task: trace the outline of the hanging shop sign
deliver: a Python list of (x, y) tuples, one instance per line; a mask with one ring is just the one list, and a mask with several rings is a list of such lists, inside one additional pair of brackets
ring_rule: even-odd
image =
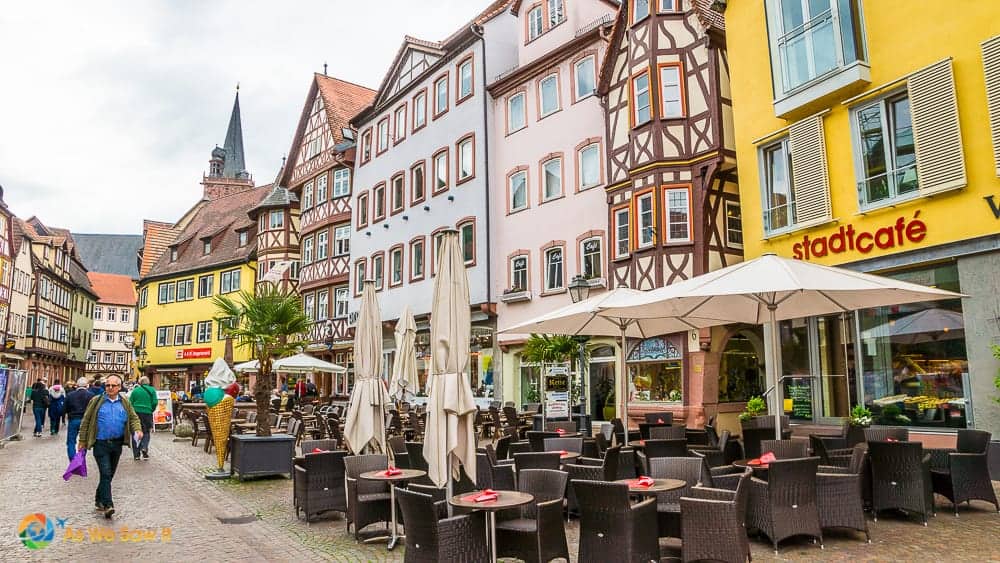
[(681, 346), (673, 341), (671, 337), (654, 337), (643, 340), (630, 351), (627, 362), (644, 362), (659, 361), (678, 360), (682, 359)]
[(857, 230), (853, 224), (844, 225), (831, 234), (818, 236), (803, 235), (802, 239), (791, 247), (794, 258), (807, 261), (814, 258), (821, 258), (831, 255), (857, 251), (862, 254), (867, 254), (875, 250), (890, 250), (903, 248), (921, 243), (926, 238), (928, 229), (926, 223), (919, 218), (921, 212), (917, 210), (910, 219), (905, 216), (898, 217), (894, 223), (872, 230)]
[(563, 366), (554, 366), (549, 368), (545, 380), (545, 418), (569, 418), (569, 376), (568, 369)]

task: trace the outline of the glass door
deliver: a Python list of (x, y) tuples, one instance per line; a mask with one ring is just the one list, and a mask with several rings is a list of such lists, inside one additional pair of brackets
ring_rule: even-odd
[(833, 423), (837, 421), (824, 419), (839, 419), (849, 416), (852, 405), (857, 403), (856, 371), (854, 369), (854, 341), (853, 320), (851, 314), (841, 315), (837, 314), (815, 318), (815, 336), (817, 356), (817, 364), (815, 372), (818, 377), (816, 384), (817, 401), (822, 407), (817, 414), (820, 421)]

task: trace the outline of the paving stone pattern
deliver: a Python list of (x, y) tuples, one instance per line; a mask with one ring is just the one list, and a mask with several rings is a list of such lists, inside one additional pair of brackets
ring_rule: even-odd
[[(384, 544), (358, 544), (347, 532), (341, 515), (309, 524), (295, 517), (291, 504), (292, 482), (282, 477), (245, 481), (207, 481), (202, 475), (212, 472), (215, 456), (190, 445), (190, 440), (176, 443), (170, 433), (156, 432), (150, 445), (151, 461), (134, 462), (126, 448), (113, 486), (117, 513), (111, 524), (92, 510), (97, 477), (96, 464), (89, 457), (91, 477), (63, 482), (61, 475), (66, 466), (64, 432), (57, 437), (32, 438), (26, 421), (26, 439), (0, 449), (0, 553), (0, 560), (54, 561), (59, 560), (90, 561), (139, 558), (168, 561), (328, 561), (361, 562), (402, 561), (403, 547), (387, 553)], [(1000, 561), (1000, 516), (986, 504), (974, 502), (971, 508), (962, 506), (959, 519), (952, 516), (950, 504), (938, 497), (939, 513), (926, 528), (914, 521), (883, 514), (878, 523), (869, 522), (874, 543), (868, 545), (856, 534), (828, 532), (823, 550), (807, 540), (783, 542), (778, 557), (765, 541), (752, 542), (754, 561), (912, 561), (917, 560)], [(17, 537), (17, 526), (24, 515), (36, 512), (65, 520), (65, 529), (56, 528), (56, 540), (41, 550), (28, 550)], [(124, 525), (132, 530), (155, 531), (149, 542), (91, 541), (87, 533), (111, 527), (118, 533)], [(255, 515), (257, 520), (244, 524), (222, 524), (217, 518)], [(574, 562), (578, 524), (576, 519), (566, 526)], [(161, 541), (162, 528), (169, 528), (170, 541)], [(76, 531), (76, 542), (66, 537), (69, 527)]]

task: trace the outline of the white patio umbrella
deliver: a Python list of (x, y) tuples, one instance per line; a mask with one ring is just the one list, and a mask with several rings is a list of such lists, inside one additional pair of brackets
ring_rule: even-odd
[(656, 335), (676, 333), (718, 324), (715, 320), (669, 316), (643, 318), (615, 315), (612, 311), (626, 307), (647, 292), (626, 288), (618, 288), (599, 295), (564, 307), (526, 322), (499, 331), (503, 333), (536, 333), (618, 337), (620, 346), (619, 377), (616, 395), (616, 413), (622, 419), (624, 427), (628, 425), (628, 399), (630, 392), (626, 363), (626, 337), (645, 339)]
[(389, 401), (384, 384), (381, 378), (382, 364), (382, 343), (381, 316), (377, 300), (373, 281), (365, 281), (362, 293), (362, 301), (355, 333), (354, 351), (355, 384), (352, 391), (345, 422), (345, 438), (348, 448), (356, 454), (360, 454), (369, 443), (374, 440), (379, 451), (386, 452), (384, 411)]
[(233, 366), (233, 371), (237, 373), (250, 372), (255, 372), (259, 371), (259, 360), (252, 360), (250, 361), (244, 362)]
[[(645, 293), (636, 297), (626, 306), (600, 312), (610, 316), (636, 319), (666, 317), (716, 319), (715, 325), (735, 323), (767, 324), (766, 337), (772, 351), (772, 359), (766, 362), (767, 383), (775, 389), (771, 406), (777, 421), (781, 415), (780, 356), (780, 342), (776, 322), (783, 320), (845, 312), (876, 307), (962, 297), (957, 293), (863, 273), (765, 254), (760, 257)], [(780, 439), (780, 424), (776, 424), (776, 434)]]
[(862, 339), (875, 338), (881, 336), (889, 336), (894, 343), (913, 344), (964, 338), (964, 319), (961, 312), (938, 308), (929, 308), (899, 318), (884, 324), (873, 327), (862, 332)]
[(393, 400), (404, 401), (415, 395), (419, 388), (419, 383), (417, 373), (417, 361), (415, 351), (416, 324), (410, 308), (406, 305), (395, 329), (396, 349), (396, 358), (393, 365), (392, 374), (389, 386), (389, 395)]
[(440, 248), (433, 297), (431, 317), (431, 377), (433, 381), (427, 403), (427, 418), (423, 453), (428, 465), (428, 475), (438, 488), (447, 485), (449, 499), (452, 493), (452, 478), (459, 476), (459, 468), (463, 465), (468, 476), (476, 476), (476, 441), (474, 427), (474, 415), (476, 408), (469, 380), (470, 344), (471, 325), (468, 280), (457, 231), (449, 230), (444, 233)]
[(333, 363), (302, 353), (291, 356), (275, 360), (272, 365), (273, 371), (278, 371), (286, 373), (311, 373), (315, 372), (336, 373), (345, 373), (347, 370), (343, 367)]

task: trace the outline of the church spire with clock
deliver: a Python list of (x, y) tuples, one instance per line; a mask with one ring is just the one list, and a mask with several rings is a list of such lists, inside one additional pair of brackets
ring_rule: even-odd
[(209, 173), (203, 177), (204, 199), (211, 200), (254, 188), (254, 183), (252, 177), (246, 169), (239, 99), (239, 86), (237, 90), (223, 147), (216, 146), (212, 151), (209, 166)]

